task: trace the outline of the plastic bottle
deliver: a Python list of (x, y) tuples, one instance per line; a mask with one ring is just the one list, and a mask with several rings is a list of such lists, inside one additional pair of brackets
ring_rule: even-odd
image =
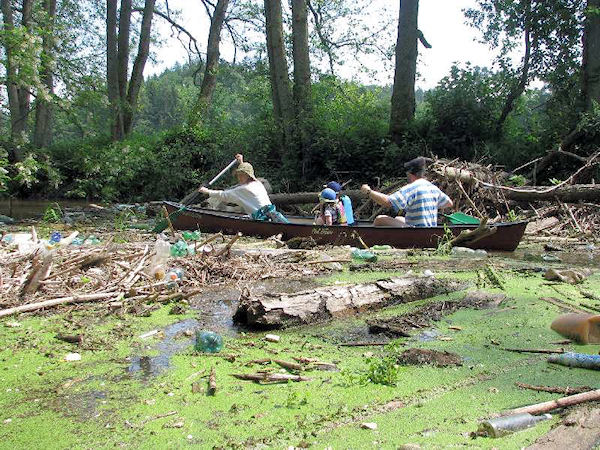
[(355, 222), (353, 214), (353, 209), (351, 200), (347, 195), (343, 195), (340, 199), (341, 199), (344, 209), (346, 216), (347, 224), (352, 226)]
[(57, 243), (61, 241), (62, 240), (62, 236), (60, 232), (59, 232), (56, 231), (51, 233), (49, 241), (51, 243)]
[(182, 280), (184, 272), (181, 268), (174, 268), (176, 269), (171, 269), (166, 275), (166, 279), (169, 281), (177, 282)]
[(377, 251), (391, 250), (393, 248), (389, 245), (374, 245), (370, 247), (372, 248), (370, 249)]
[(76, 237), (71, 241), (70, 245), (78, 246), (83, 244), (85, 240), (83, 237), (78, 237), (80, 236)]
[(561, 354), (556, 354), (548, 356), (548, 362), (562, 365), (570, 367), (584, 368), (589, 369), (600, 370), (600, 355), (594, 355), (579, 353), (568, 352)]
[(170, 252), (171, 256), (177, 257), (181, 257), (189, 255), (188, 254), (188, 245), (182, 240), (180, 240), (177, 242), (171, 247)]
[(195, 347), (196, 351), (206, 352), (211, 353), (216, 353), (220, 351), (223, 347), (223, 341), (220, 335), (213, 332), (208, 331), (196, 332), (196, 342)]
[(162, 280), (165, 276), (166, 270), (165, 266), (169, 258), (171, 249), (171, 245), (163, 239), (158, 238), (155, 244), (154, 249), (154, 255), (151, 261), (150, 268), (150, 274), (157, 280)]
[(8, 244), (11, 244), (14, 240), (14, 236), (11, 234), (5, 234), (2, 238), (1, 242)]
[(495, 418), (482, 422), (479, 427), (479, 430), (491, 437), (497, 438), (511, 433), (517, 431), (529, 428), (541, 421), (547, 420), (553, 417), (549, 414), (545, 414), (538, 416), (534, 416), (528, 413), (514, 415)]
[(87, 244), (96, 245), (100, 243), (100, 239), (98, 239), (95, 235), (91, 234), (93, 235), (88, 236), (84, 243)]
[(352, 258), (360, 260), (368, 261), (369, 262), (373, 262), (377, 261), (377, 255), (368, 250), (358, 249), (356, 248), (352, 250), (351, 255), (352, 253)]
[(198, 231), (191, 231), (193, 232), (188, 231), (184, 231), (182, 234), (184, 240), (189, 241), (198, 241), (201, 237), (201, 233)]

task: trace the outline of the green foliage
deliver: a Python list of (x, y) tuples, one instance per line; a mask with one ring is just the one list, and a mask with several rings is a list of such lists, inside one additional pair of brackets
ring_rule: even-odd
[(508, 210), (507, 219), (510, 222), (515, 222), (521, 220), (521, 216), (518, 214), (512, 209)]
[(523, 186), (526, 184), (527, 180), (523, 175), (513, 175), (508, 178), (508, 180), (510, 185), (520, 187), (518, 186)]
[(454, 235), (448, 226), (444, 223), (444, 234), (441, 239), (440, 239), (434, 252), (434, 254), (441, 256), (449, 255), (451, 253), (452, 247), (451, 241), (454, 239)]
[(51, 203), (46, 209), (43, 216), (42, 221), (45, 223), (60, 223), (63, 217), (63, 212), (58, 203)]

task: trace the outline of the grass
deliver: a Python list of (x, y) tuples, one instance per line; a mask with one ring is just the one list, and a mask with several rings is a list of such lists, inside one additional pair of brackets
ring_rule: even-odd
[[(480, 420), (500, 411), (554, 398), (558, 395), (521, 390), (514, 385), (515, 381), (559, 386), (600, 385), (600, 373), (547, 364), (543, 355), (504, 352), (501, 347), (552, 347), (551, 342), (561, 339), (548, 326), (558, 313), (557, 307), (539, 300), (540, 296), (552, 296), (575, 305), (584, 300), (577, 286), (548, 284), (539, 274), (524, 274), (502, 271), (509, 300), (496, 310), (460, 310), (434, 324), (440, 335), (452, 339), (427, 341), (401, 339), (409, 346), (456, 352), (464, 358), (462, 368), (399, 367), (395, 385), (378, 384), (366, 381), (374, 363), (391, 355), (385, 348), (338, 347), (338, 338), (366, 329), (365, 316), (278, 332), (282, 338), (278, 344), (264, 341), (264, 333), (247, 333), (225, 338), (224, 354), (236, 356), (232, 362), (222, 357), (197, 354), (190, 349), (172, 356), (169, 369), (150, 379), (127, 371), (132, 355), (155, 355), (159, 337), (141, 340), (142, 333), (182, 319), (168, 314), (168, 305), (146, 318), (105, 316), (97, 313), (77, 312), (40, 317), (24, 316), (17, 318), (23, 326), (16, 328), (0, 327), (0, 384), (0, 448), (111, 448), (117, 446), (137, 448), (178, 448), (190, 445), (201, 448), (243, 448), (263, 445), (276, 448), (311, 445), (315, 448), (396, 448), (403, 443), (416, 443), (428, 448), (459, 446), (486, 448), (521, 448), (549, 430), (557, 419), (500, 439), (469, 438)], [(342, 372), (307, 372), (311, 382), (263, 385), (237, 380), (230, 374), (255, 372), (263, 367), (246, 365), (252, 360), (271, 357), (291, 361), (294, 356), (310, 357), (336, 363)], [(375, 312), (368, 317), (398, 315), (430, 302), (460, 298), (462, 294), (456, 293)], [(324, 282), (364, 282), (395, 275), (389, 273), (343, 272)], [(191, 391), (194, 382), (205, 388), (210, 368), (215, 367), (218, 387), (215, 398)], [(55, 334), (84, 331), (88, 348), (81, 349), (55, 339)], [(584, 282), (583, 290), (600, 292), (600, 278), (597, 274)], [(476, 281), (475, 271), (437, 275)], [(82, 362), (63, 362), (65, 354), (74, 351), (81, 353)], [(568, 349), (597, 354), (600, 346), (572, 346)], [(360, 429), (361, 422), (376, 422), (377, 431)], [(450, 326), (461, 326), (461, 331), (451, 330)], [(265, 366), (278, 372), (279, 366)]]

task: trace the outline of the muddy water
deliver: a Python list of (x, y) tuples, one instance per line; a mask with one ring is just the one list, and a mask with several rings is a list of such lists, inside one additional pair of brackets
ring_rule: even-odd
[[(497, 252), (489, 253), (492, 255), (519, 261), (547, 264), (560, 264), (569, 266), (600, 267), (600, 247), (592, 244), (591, 246), (587, 245), (579, 245), (575, 247), (565, 247), (563, 251), (557, 251), (547, 252), (531, 249), (518, 249), (513, 252)], [(561, 261), (545, 261), (545, 256), (550, 258), (554, 257), (558, 257)]]
[(59, 199), (53, 200), (22, 200), (9, 199), (5, 200), (0, 200), (0, 214), (8, 216), (16, 220), (19, 220), (33, 218), (41, 218), (48, 207), (57, 203), (61, 209), (72, 207), (77, 207), (81, 208), (89, 206), (89, 202), (85, 200)]
[[(190, 307), (198, 313), (196, 319), (187, 319), (168, 326), (163, 330), (164, 338), (155, 346), (158, 356), (131, 356), (127, 373), (147, 379), (158, 374), (170, 366), (170, 360), (173, 355), (188, 349), (194, 344), (195, 337), (186, 337), (182, 334), (187, 330), (194, 332), (201, 330), (208, 330), (216, 332), (225, 337), (236, 337), (239, 330), (232, 318), (237, 307), (241, 291), (237, 286), (215, 286), (209, 288), (201, 294), (190, 299)], [(247, 284), (247, 287), (255, 296), (268, 292), (294, 292), (315, 287), (319, 284), (313, 279), (300, 279), (296, 280), (284, 279), (269, 279)]]

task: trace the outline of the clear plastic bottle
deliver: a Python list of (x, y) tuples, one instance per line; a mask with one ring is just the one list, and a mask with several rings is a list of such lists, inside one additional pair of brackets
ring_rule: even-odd
[(171, 246), (168, 242), (160, 238), (158, 238), (155, 244), (154, 249), (154, 255), (151, 260), (150, 269), (150, 275), (157, 280), (161, 280), (165, 278), (166, 268), (166, 264), (170, 256)]
[(213, 332), (207, 331), (203, 331), (201, 332), (197, 332), (196, 337), (196, 342), (195, 347), (196, 351), (206, 352), (211, 353), (216, 353), (220, 351), (223, 347), (223, 341), (221, 336)]
[(479, 427), (480, 432), (484, 433), (491, 437), (497, 438), (521, 430), (535, 426), (538, 422), (550, 419), (553, 417), (549, 414), (545, 414), (538, 416), (534, 416), (528, 413), (514, 415), (495, 418), (482, 422)]

